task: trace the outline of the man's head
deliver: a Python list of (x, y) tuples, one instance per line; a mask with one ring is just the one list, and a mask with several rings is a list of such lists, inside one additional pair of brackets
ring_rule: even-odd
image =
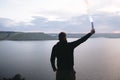
[(59, 40), (62, 41), (66, 41), (66, 33), (64, 32), (60, 32), (59, 35)]

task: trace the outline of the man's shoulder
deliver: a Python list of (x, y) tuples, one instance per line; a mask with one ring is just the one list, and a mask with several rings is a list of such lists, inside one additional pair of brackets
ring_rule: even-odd
[(58, 42), (52, 47), (54, 48), (58, 46), (59, 44), (59, 42)]

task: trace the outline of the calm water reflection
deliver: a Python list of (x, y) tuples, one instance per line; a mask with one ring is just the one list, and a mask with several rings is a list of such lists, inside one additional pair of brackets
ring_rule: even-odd
[[(51, 41), (0, 41), (0, 77), (5, 77), (3, 76), (9, 77), (14, 75), (17, 73), (19, 73), (23, 75), (28, 80), (55, 80), (55, 74), (52, 70), (49, 59), (51, 54), (51, 50), (53, 46), (57, 41), (55, 40)], [(90, 39), (75, 49), (75, 69), (77, 73), (76, 76), (77, 76), (77, 80), (120, 80), (120, 39), (116, 39), (98, 38), (94, 38)], [(76, 40), (74, 39), (69, 39), (69, 41)]]

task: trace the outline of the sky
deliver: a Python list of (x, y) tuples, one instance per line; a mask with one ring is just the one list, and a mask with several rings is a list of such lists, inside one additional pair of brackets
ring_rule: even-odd
[(0, 31), (19, 31), (38, 32), (53, 33), (57, 33), (62, 31), (70, 33), (85, 33), (90, 31), (91, 30), (91, 26), (89, 18), (89, 16), (92, 16), (94, 23), (94, 27), (97, 33), (120, 33), (120, 0), (0, 0)]

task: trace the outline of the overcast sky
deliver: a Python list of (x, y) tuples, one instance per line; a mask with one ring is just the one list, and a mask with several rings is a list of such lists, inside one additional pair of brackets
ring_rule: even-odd
[(71, 33), (71, 32), (78, 33), (85, 32), (89, 32), (91, 28), (90, 23), (88, 16), (91, 15), (93, 18), (96, 31), (96, 32), (101, 33), (106, 33), (104, 32), (111, 33), (120, 33), (120, 0), (0, 0), (0, 31), (32, 31), (49, 33), (53, 33), (63, 31)]

